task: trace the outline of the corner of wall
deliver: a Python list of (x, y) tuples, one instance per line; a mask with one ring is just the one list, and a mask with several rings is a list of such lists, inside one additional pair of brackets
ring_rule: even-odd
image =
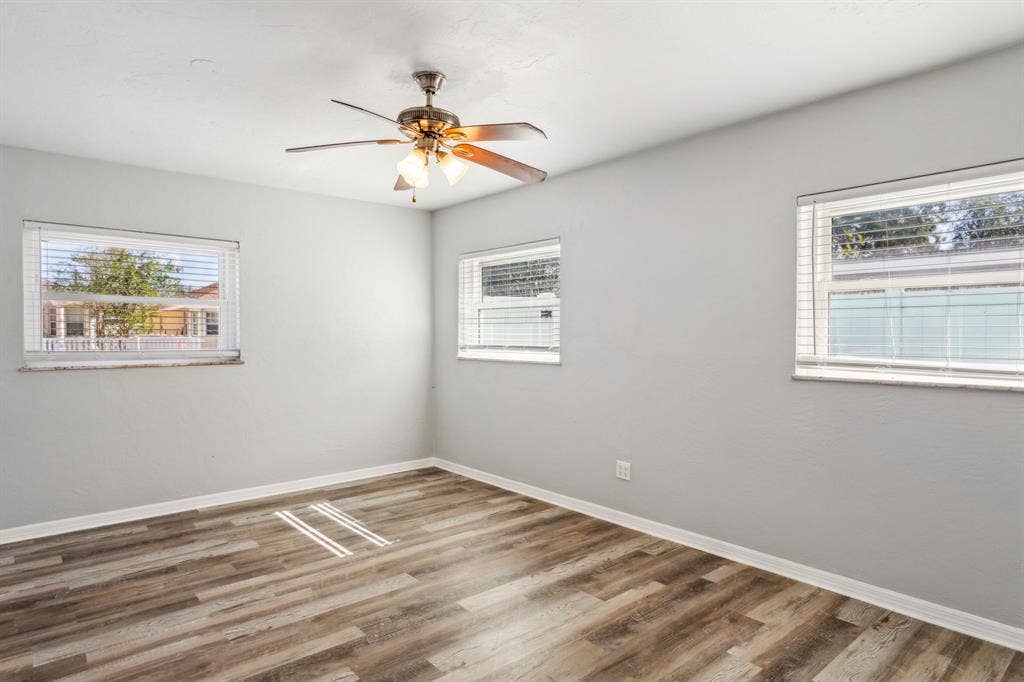
[(436, 262), (437, 242), (437, 231), (436, 210), (427, 211), (430, 237), (430, 286), (431, 290), (430, 303), (431, 307), (430, 322), (430, 346), (429, 353), (430, 357), (428, 381), (427, 412), (427, 443), (428, 449), (427, 456), (436, 458), (438, 454), (438, 413), (437, 400), (438, 366), (436, 353), (437, 347), (437, 317), (436, 312), (437, 290)]

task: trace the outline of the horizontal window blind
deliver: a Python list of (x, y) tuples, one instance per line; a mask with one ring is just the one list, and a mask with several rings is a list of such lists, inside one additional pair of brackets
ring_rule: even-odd
[(962, 175), (933, 176), (910, 187), (877, 186), (838, 198), (824, 194), (808, 198), (798, 206), (796, 375), (804, 377), (1024, 389), (1024, 168), (1016, 163), (989, 168), (985, 175), (962, 179)]
[(459, 339), (458, 358), (488, 359), (556, 363), (560, 361), (560, 241), (556, 239), (462, 255), (459, 260)]
[(201, 239), (27, 221), (23, 227), (25, 363), (30, 367), (149, 363), (186, 360), (207, 361), (240, 357), (238, 255), (238, 242)]

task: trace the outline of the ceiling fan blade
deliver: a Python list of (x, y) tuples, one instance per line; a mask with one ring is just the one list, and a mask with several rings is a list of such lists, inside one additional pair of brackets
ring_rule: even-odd
[(542, 182), (546, 177), (547, 173), (543, 171), (506, 157), (470, 144), (459, 144), (452, 148), (453, 153), (460, 158), (486, 167), (509, 176), (526, 183)]
[(376, 113), (358, 106), (337, 100), (332, 99), (331, 101), (335, 103), (379, 118), (389, 122), (408, 132), (418, 138), (422, 136), (422, 133), (416, 128), (400, 123), (397, 121), (381, 114)]
[(540, 129), (527, 122), (517, 122), (515, 123), (489, 124), (451, 128), (445, 131), (445, 136), (453, 141), (459, 142), (463, 141), (516, 140), (547, 139), (546, 134)]
[(406, 140), (381, 139), (383, 140), (373, 140), (345, 142), (289, 148), (284, 151), (289, 152), (303, 152), (342, 147), (366, 145), (376, 144), (381, 145), (406, 144), (412, 141)]
[(413, 186), (407, 183), (403, 177), (400, 174), (394, 186), (394, 191), (404, 191), (413, 189)]

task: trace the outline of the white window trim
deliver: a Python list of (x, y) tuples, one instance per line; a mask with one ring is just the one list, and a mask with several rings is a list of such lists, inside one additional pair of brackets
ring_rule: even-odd
[[(484, 301), (479, 286), (475, 286), (469, 301), (463, 300), (463, 262), (472, 259), (474, 270), (471, 280), (479, 284), (483, 266), (518, 261), (527, 258), (542, 258), (549, 255), (561, 255), (561, 239), (556, 237), (532, 242), (460, 254), (458, 260), (457, 296), (458, 300), (457, 343), (456, 359), (553, 365), (561, 365), (561, 339), (557, 350), (541, 349), (505, 349), (464, 347), (463, 332), (463, 315), (466, 305), (480, 309), (505, 309), (511, 307), (538, 307), (538, 301), (511, 302), (498, 304), (489, 304)], [(562, 293), (561, 292), (555, 300), (561, 316)]]
[(560, 355), (550, 351), (521, 351), (490, 349), (460, 349), (457, 360), (469, 360), (502, 362), (525, 363), (553, 365), (561, 365)]
[[(909, 181), (891, 183), (854, 190), (814, 195), (798, 200), (796, 349), (793, 379), (827, 380), (919, 386), (977, 388), (1010, 391), (1024, 391), (1024, 372), (996, 363), (952, 361), (937, 362), (829, 355), (829, 293), (863, 291), (873, 286), (872, 277), (832, 281), (833, 263), (831, 248), (831, 220), (833, 216), (853, 213), (864, 208), (881, 210), (940, 198), (944, 200), (1021, 189), (1024, 184), (1024, 162), (1014, 161), (986, 168), (939, 174)], [(966, 272), (893, 276), (890, 270), (878, 271), (878, 288), (916, 288), (1002, 284), (1024, 284), (1024, 257), (1018, 270), (983, 273)], [(813, 335), (804, 334), (801, 304), (813, 299)], [(1024, 250), (1012, 249), (968, 255), (980, 263), (997, 255)], [(935, 265), (940, 268), (955, 255), (935, 255)], [(849, 270), (860, 267), (870, 275), (871, 265), (850, 264)], [(804, 244), (803, 236), (810, 229), (811, 246)], [(901, 187), (886, 193), (884, 187)], [(815, 354), (815, 348), (825, 350)]]
[[(24, 363), (20, 371), (40, 371), (134, 367), (156, 367), (241, 364), (239, 307), (238, 299), (240, 244), (235, 241), (199, 238), (30, 220), (24, 220), (23, 228)], [(71, 292), (44, 292), (41, 283), (40, 237), (43, 230), (49, 236), (57, 236), (72, 242), (102, 244), (111, 242), (136, 248), (155, 249), (172, 247), (179, 252), (193, 251), (207, 253), (212, 250), (220, 252), (220, 297), (216, 299), (203, 299), (133, 296), (96, 295)], [(220, 343), (228, 349), (219, 350), (78, 351), (48, 352), (42, 349), (42, 339), (33, 335), (33, 329), (41, 329), (42, 303), (47, 300), (101, 301), (172, 305), (186, 305), (218, 310)], [(32, 318), (40, 320), (38, 325), (26, 324)]]

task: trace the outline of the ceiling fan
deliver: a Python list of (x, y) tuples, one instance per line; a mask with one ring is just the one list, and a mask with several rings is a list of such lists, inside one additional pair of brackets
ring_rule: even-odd
[(387, 121), (395, 125), (406, 139), (387, 139), (345, 142), (289, 148), (285, 152), (303, 152), (371, 144), (384, 145), (413, 144), (411, 152), (397, 164), (399, 176), (394, 186), (395, 191), (413, 190), (412, 200), (416, 201), (416, 190), (429, 186), (428, 167), (432, 155), (452, 187), (461, 180), (468, 168), (459, 158), (499, 172), (526, 183), (542, 182), (546, 177), (546, 172), (474, 145), (469, 142), (500, 140), (527, 140), (548, 137), (541, 129), (526, 122), (462, 126), (458, 117), (452, 112), (433, 106), (433, 99), (446, 79), (442, 73), (431, 71), (418, 71), (412, 75), (427, 98), (425, 106), (406, 108), (398, 114), (397, 120), (339, 100), (330, 100), (335, 103)]

